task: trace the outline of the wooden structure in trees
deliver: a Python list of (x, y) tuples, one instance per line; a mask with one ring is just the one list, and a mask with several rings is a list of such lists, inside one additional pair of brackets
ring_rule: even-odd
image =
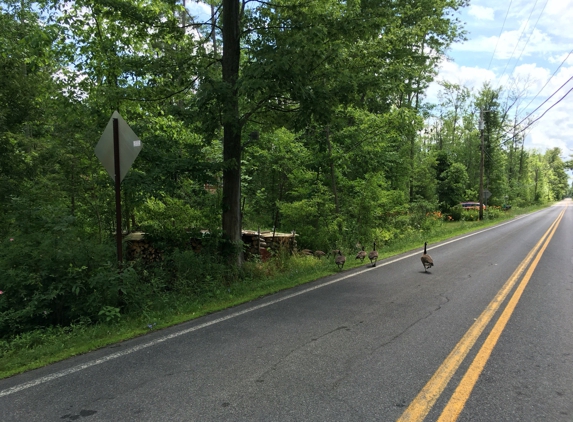
[[(244, 244), (245, 259), (250, 260), (258, 255), (264, 261), (270, 258), (272, 254), (284, 249), (290, 253), (296, 252), (297, 246), (296, 237), (296, 233), (282, 233), (270, 231), (262, 231), (242, 230), (242, 240)], [(127, 260), (132, 261), (136, 259), (141, 259), (145, 262), (151, 263), (159, 261), (163, 259), (162, 252), (153, 246), (150, 240), (145, 238), (145, 232), (133, 232), (123, 237), (126, 244), (126, 254)], [(189, 238), (189, 245), (192, 250), (199, 253), (202, 247), (202, 240), (198, 238)], [(201, 231), (205, 234), (208, 231)]]

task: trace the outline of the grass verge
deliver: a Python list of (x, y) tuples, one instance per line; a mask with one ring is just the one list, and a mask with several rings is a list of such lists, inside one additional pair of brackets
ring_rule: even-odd
[[(295, 257), (285, 260), (285, 265), (277, 272), (265, 275), (265, 265), (258, 263), (248, 263), (247, 268), (253, 275), (240, 282), (234, 283), (228, 286), (222, 286), (205, 297), (191, 301), (182, 295), (166, 294), (159, 298), (152, 309), (137, 315), (126, 315), (114, 323), (92, 325), (80, 322), (68, 327), (57, 327), (29, 332), (21, 335), (9, 342), (0, 340), (0, 379), (37, 368), (125, 340), (146, 334), (151, 331), (171, 326), (237, 305), (336, 273), (337, 269), (332, 259), (317, 260), (311, 257)], [(421, 247), (424, 241), (434, 243), (477, 230), (492, 226), (521, 214), (532, 212), (547, 206), (538, 206), (512, 210), (494, 220), (463, 222), (437, 222), (430, 232), (415, 233), (391, 243), (378, 250), (382, 259)], [(365, 265), (349, 256), (344, 269), (354, 268)]]

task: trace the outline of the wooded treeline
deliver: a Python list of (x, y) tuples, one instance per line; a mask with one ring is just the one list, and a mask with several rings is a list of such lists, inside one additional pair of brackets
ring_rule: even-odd
[[(492, 194), (487, 205), (524, 205), (561, 199), (569, 189), (560, 149), (541, 152), (524, 148), (525, 123), (515, 126), (520, 94), (487, 85), (474, 93), (465, 87), (443, 82), (439, 104), (427, 104), (424, 94), (450, 44), (464, 38), (463, 26), (455, 14), (467, 0), (328, 0), (212, 1), (207, 17), (192, 17), (179, 2), (161, 0), (44, 2), (4, 1), (0, 7), (0, 291), (0, 331), (3, 336), (47, 323), (62, 324), (86, 316), (94, 320), (112, 315), (128, 306), (140, 307), (145, 295), (165, 289), (199, 292), (205, 275), (215, 279), (235, 276), (242, 263), (240, 229), (296, 230), (300, 247), (326, 250), (377, 241), (379, 245), (428, 228), (436, 217), (454, 219), (465, 217), (455, 205), (464, 200), (478, 200), (480, 150), (479, 109), (485, 110), (485, 186)], [(134, 264), (118, 274), (114, 264), (113, 235), (115, 228), (113, 184), (93, 151), (113, 111), (117, 109), (145, 144), (123, 184), (123, 231), (144, 230), (165, 253), (168, 260), (152, 269)], [(202, 253), (189, 252), (189, 238), (203, 237)]]

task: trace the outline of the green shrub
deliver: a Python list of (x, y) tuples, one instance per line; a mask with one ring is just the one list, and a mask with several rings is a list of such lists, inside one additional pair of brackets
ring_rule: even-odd
[(502, 215), (503, 211), (500, 207), (489, 206), (483, 216), (489, 219), (494, 219), (498, 218)]
[(120, 307), (126, 300), (129, 290), (126, 286), (129, 278), (132, 285), (136, 274), (129, 270), (119, 275), (115, 263), (115, 252), (112, 245), (101, 245), (81, 238), (79, 233), (71, 229), (57, 233), (49, 231), (16, 235), (4, 241), (0, 250), (0, 271), (3, 275), (0, 288), (4, 292), (0, 297), (0, 338), (36, 328), (54, 325), (66, 325), (81, 317), (87, 317), (97, 321), (99, 312), (106, 306)]
[(466, 212), (462, 207), (460, 204), (454, 206), (449, 208), (447, 212), (444, 215), (445, 220), (448, 221), (461, 221), (465, 216)]

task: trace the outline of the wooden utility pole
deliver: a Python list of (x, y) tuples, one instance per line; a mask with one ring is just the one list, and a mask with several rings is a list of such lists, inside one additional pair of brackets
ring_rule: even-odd
[(484, 192), (483, 178), (484, 174), (484, 129), (483, 110), (480, 109), (480, 113), (479, 128), (480, 132), (481, 144), (480, 172), (479, 195), (479, 221), (483, 220), (483, 214)]

